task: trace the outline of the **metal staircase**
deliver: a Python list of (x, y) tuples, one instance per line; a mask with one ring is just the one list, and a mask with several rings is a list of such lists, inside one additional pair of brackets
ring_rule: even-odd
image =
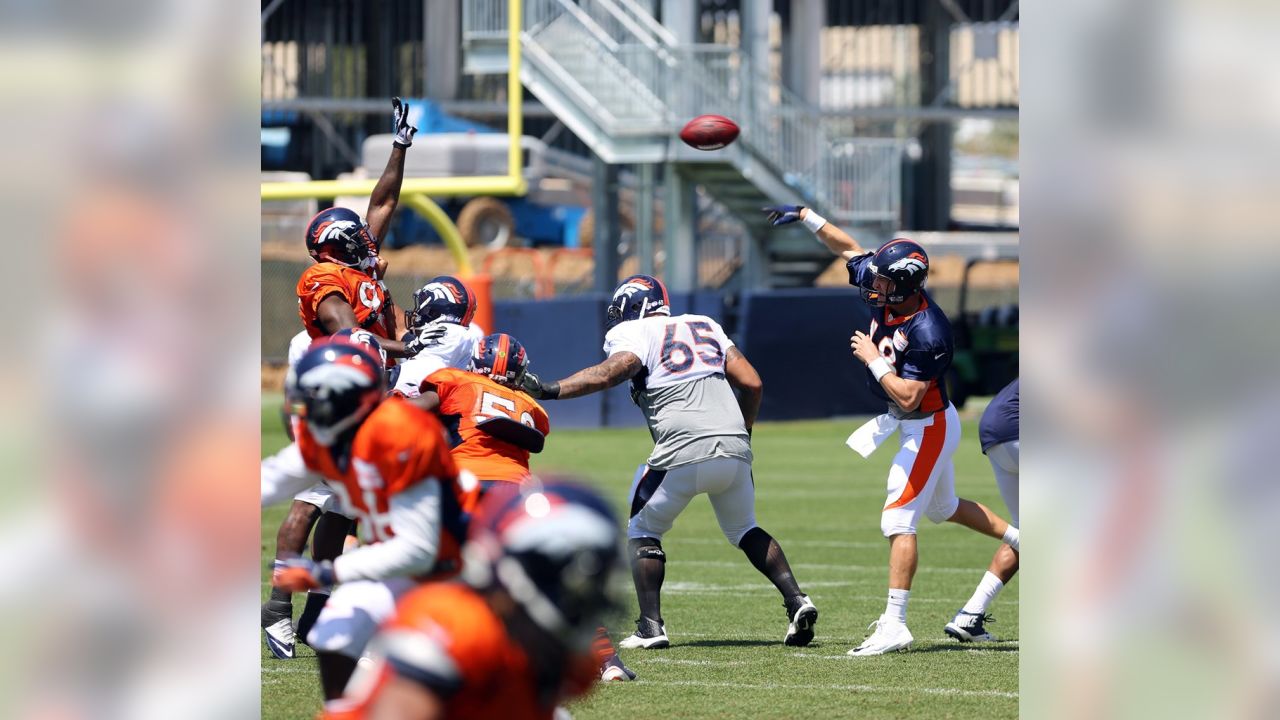
[[(752, 228), (759, 228), (769, 261), (770, 283), (775, 286), (809, 285), (833, 258), (802, 231), (770, 231), (761, 228), (761, 206), (786, 202), (811, 206), (873, 245), (896, 229), (899, 208), (900, 150), (893, 140), (828, 137), (818, 112), (756, 69), (747, 54), (725, 45), (682, 45), (643, 8), (631, 0), (523, 0), (521, 82), (601, 158), (610, 163), (667, 163), (669, 169), (700, 185)], [(466, 72), (506, 72), (507, 0), (471, 0), (464, 4), (463, 41)], [(733, 118), (743, 130), (738, 141), (723, 150), (705, 153), (683, 145), (676, 134), (687, 119), (710, 112)]]

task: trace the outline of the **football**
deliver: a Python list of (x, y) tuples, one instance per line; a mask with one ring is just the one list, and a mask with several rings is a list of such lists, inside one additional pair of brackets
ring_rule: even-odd
[(738, 137), (740, 130), (737, 124), (728, 118), (718, 115), (701, 115), (689, 121), (681, 130), (679, 136), (684, 143), (696, 149), (706, 151), (718, 150), (729, 145)]

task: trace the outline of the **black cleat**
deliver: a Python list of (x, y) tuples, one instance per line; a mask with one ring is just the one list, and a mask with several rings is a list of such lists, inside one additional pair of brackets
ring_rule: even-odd
[(945, 634), (962, 642), (992, 642), (998, 640), (985, 627), (985, 622), (994, 622), (993, 616), (983, 613), (967, 613), (962, 610), (944, 628)]
[(808, 595), (802, 595), (784, 603), (787, 613), (789, 624), (783, 643), (788, 646), (807, 646), (812, 640), (814, 636), (814, 630), (818, 617), (818, 610), (811, 600)]
[(663, 621), (660, 619), (656, 621), (645, 617), (639, 617), (636, 623), (637, 629), (635, 633), (619, 642), (618, 647), (626, 649), (655, 649), (666, 648), (670, 646)]

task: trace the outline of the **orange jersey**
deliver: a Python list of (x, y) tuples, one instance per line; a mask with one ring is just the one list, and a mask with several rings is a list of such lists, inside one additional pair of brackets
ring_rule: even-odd
[(394, 678), (420, 683), (445, 705), (444, 718), (502, 718), (506, 720), (550, 720), (557, 704), (590, 690), (598, 677), (599, 665), (590, 653), (570, 658), (559, 692), (540, 695), (536, 671), (522, 646), (508, 634), (507, 627), (480, 593), (461, 583), (434, 583), (421, 586), (400, 599), (395, 617), (384, 625), (375, 643), (388, 655), (373, 686), (361, 698), (349, 697), (332, 704), (322, 717), (332, 720), (359, 720), (371, 716), (383, 687)]
[(321, 475), (359, 521), (362, 538), (366, 543), (385, 541), (394, 536), (389, 515), (391, 497), (419, 483), (434, 481), (442, 483), (441, 533), (434, 577), (452, 575), (461, 567), (460, 547), (465, 535), (461, 510), (474, 504), (476, 489), (464, 490), (457, 480), (457, 468), (450, 454), (443, 426), (434, 415), (398, 398), (387, 398), (372, 411), (356, 432), (345, 462), (339, 466), (330, 449), (319, 444), (307, 430), (305, 420), (297, 420), (294, 425), (298, 446), (307, 468)]
[(359, 326), (383, 338), (393, 339), (394, 325), (394, 314), (390, 299), (382, 285), (374, 278), (361, 270), (332, 263), (324, 262), (310, 266), (301, 276), (296, 289), (299, 301), (299, 313), (305, 328), (312, 339), (329, 335), (320, 324), (317, 314), (320, 303), (331, 295), (338, 294), (353, 309)]
[(433, 373), (423, 381), (423, 389), (433, 388), (440, 398), (439, 414), (446, 416), (458, 416), (461, 443), (453, 449), (453, 456), (460, 469), (468, 470), (481, 480), (498, 480), (519, 482), (529, 477), (529, 451), (493, 436), (478, 427), (477, 423), (494, 417), (505, 417), (536, 429), (544, 435), (550, 432), (548, 416), (543, 408), (524, 392), (504, 386), (483, 375), (446, 367)]

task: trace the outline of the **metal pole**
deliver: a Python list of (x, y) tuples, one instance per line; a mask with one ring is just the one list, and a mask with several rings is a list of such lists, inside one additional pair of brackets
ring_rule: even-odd
[(654, 205), (655, 165), (651, 163), (639, 165), (639, 186), (637, 190), (636, 217), (636, 252), (641, 273), (653, 275), (655, 271), (654, 216)]
[(693, 185), (676, 170), (674, 165), (668, 163), (666, 167), (664, 212), (666, 264), (664, 273), (669, 290), (676, 292), (692, 292), (697, 284), (696, 249), (696, 208)]
[(593, 253), (595, 263), (594, 272), (594, 289), (602, 293), (610, 293), (617, 283), (619, 267), (618, 244), (620, 233), (618, 198), (618, 167), (605, 162), (596, 156), (593, 165), (592, 202), (594, 218)]

